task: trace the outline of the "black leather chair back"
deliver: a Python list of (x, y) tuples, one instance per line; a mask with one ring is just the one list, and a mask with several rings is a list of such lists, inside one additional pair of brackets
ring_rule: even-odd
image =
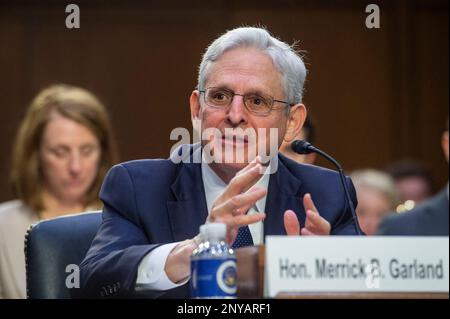
[(25, 240), (26, 275), (27, 293), (27, 298), (36, 299), (66, 299), (70, 298), (70, 289), (77, 289), (75, 288), (68, 288), (66, 284), (66, 278), (69, 282), (69, 287), (73, 286), (76, 281), (73, 276), (77, 276), (77, 272), (76, 268), (84, 258), (101, 223), (101, 212), (96, 211), (82, 214), (65, 216), (39, 222), (31, 226), (27, 232)]

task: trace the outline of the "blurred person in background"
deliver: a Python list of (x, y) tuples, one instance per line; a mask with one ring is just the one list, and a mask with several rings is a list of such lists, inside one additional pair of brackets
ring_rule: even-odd
[(363, 170), (356, 170), (350, 175), (354, 183), (356, 189), (358, 204), (356, 211), (361, 229), (367, 235), (375, 235), (379, 224), (385, 216), (391, 213), (399, 202), (397, 193), (393, 179), (387, 174), (381, 171), (370, 169), (365, 169)]
[(18, 199), (0, 204), (0, 298), (26, 298), (26, 288), (24, 246), (24, 239), (27, 228), (32, 224), (40, 220), (101, 208), (98, 192), (106, 172), (116, 161), (116, 148), (113, 141), (110, 120), (104, 107), (94, 95), (81, 88), (65, 85), (53, 85), (40, 92), (34, 99), (29, 107), (17, 133), (12, 156), (11, 180), (14, 193)]
[[(378, 233), (380, 235), (422, 236), (449, 236), (449, 186), (447, 182), (447, 186), (436, 195), (430, 199), (418, 205), (410, 211), (400, 214), (395, 214), (384, 219), (380, 225)], [(441, 137), (441, 144), (447, 163), (449, 160), (449, 144), (448, 121), (447, 119), (447, 125), (445, 130)]]
[(421, 162), (405, 159), (400, 161), (393, 163), (386, 168), (386, 172), (391, 175), (394, 180), (400, 200), (404, 204), (399, 207), (399, 212), (412, 209), (417, 204), (429, 199), (434, 193), (434, 184), (431, 172), (427, 166)]
[[(282, 154), (295, 161), (299, 163), (308, 164), (312, 165), (315, 163), (317, 154), (316, 153), (312, 153), (304, 155), (303, 154), (299, 154), (293, 151), (291, 147), (292, 142), (283, 141), (282, 145), (281, 145), (279, 150)], [(314, 121), (312, 120), (310, 115), (308, 115), (302, 128), (298, 136), (295, 137), (294, 140), (303, 140), (307, 141), (313, 145), (314, 145), (316, 137), (316, 133)]]

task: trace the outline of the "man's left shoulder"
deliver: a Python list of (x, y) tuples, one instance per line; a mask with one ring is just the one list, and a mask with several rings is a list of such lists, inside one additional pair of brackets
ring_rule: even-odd
[(279, 159), (289, 172), (294, 175), (294, 176), (303, 180), (306, 179), (315, 179), (313, 180), (321, 179), (319, 180), (327, 179), (331, 179), (335, 180), (339, 178), (339, 175), (337, 171), (315, 165), (299, 163), (290, 159), (283, 155), (279, 153)]

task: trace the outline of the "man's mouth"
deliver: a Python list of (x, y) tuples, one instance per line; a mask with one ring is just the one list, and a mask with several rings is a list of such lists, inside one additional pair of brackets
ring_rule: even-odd
[(225, 143), (243, 144), (247, 144), (248, 142), (248, 135), (229, 134), (222, 134), (222, 141), (227, 142)]
[(248, 144), (248, 136), (229, 135), (222, 135), (222, 142), (233, 144)]

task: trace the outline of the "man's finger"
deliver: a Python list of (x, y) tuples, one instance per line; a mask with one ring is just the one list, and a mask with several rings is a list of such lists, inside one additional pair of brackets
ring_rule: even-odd
[(227, 227), (226, 243), (227, 242), (230, 246), (234, 242), (238, 232), (238, 228)]
[[(255, 203), (250, 203), (247, 205), (245, 205), (240, 208), (237, 209), (235, 213), (235, 215), (239, 215), (246, 214), (249, 209), (255, 205)], [(258, 191), (262, 188), (256, 187), (252, 187), (252, 188), (248, 190), (245, 194), (246, 194), (253, 192)]]
[(265, 213), (260, 213), (249, 215), (244, 215), (238, 216), (232, 219), (231, 223), (231, 227), (240, 227), (249, 225), (255, 223), (259, 222), (265, 219), (266, 216)]
[(265, 189), (259, 188), (253, 188), (255, 189), (251, 192), (234, 196), (225, 202), (218, 206), (214, 207), (213, 212), (207, 217), (212, 221), (216, 220), (217, 218), (226, 217), (230, 218), (234, 215), (241, 215), (247, 213), (242, 208), (248, 208), (253, 206), (257, 201), (265, 196), (267, 192)]
[(225, 201), (234, 196), (241, 193), (250, 188), (256, 183), (261, 176), (260, 173), (261, 168), (261, 164), (256, 164), (255, 166), (240, 175), (233, 177), (230, 182), (228, 186), (220, 197), (220, 201)]
[(247, 204), (249, 205), (245, 205), (237, 209), (233, 212), (233, 216), (245, 215), (251, 207), (252, 207), (256, 204)]
[(296, 215), (292, 210), (287, 210), (284, 214), (284, 224), (287, 235), (292, 236), (296, 235), (300, 235), (300, 224)]
[(306, 216), (305, 227), (306, 228), (316, 234), (321, 235), (328, 235), (330, 232), (331, 227), (328, 221), (327, 221), (316, 212), (315, 212), (311, 210), (307, 210), (306, 212)]
[(311, 210), (318, 213), (318, 211), (312, 199), (311, 194), (308, 193), (304, 195), (303, 199), (303, 203), (305, 211)]
[(301, 235), (304, 236), (311, 236), (316, 235), (305, 227), (301, 229)]
[(238, 176), (252, 168), (257, 164), (261, 164), (261, 157), (258, 155), (246, 166), (237, 173), (236, 176)]

